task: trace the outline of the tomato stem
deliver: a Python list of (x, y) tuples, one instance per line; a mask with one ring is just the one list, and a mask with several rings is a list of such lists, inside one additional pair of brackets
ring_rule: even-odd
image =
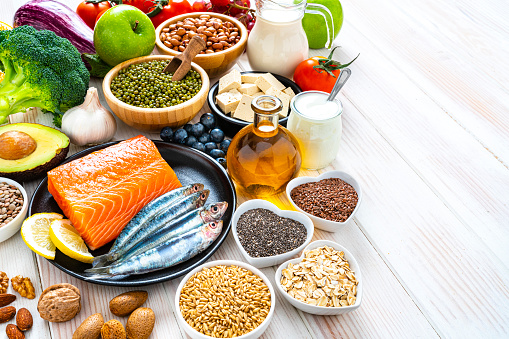
[(313, 66), (313, 69), (319, 73), (321, 73), (325, 71), (330, 75), (335, 78), (337, 78), (336, 77), (333, 72), (335, 70), (339, 70), (347, 67), (350, 65), (359, 57), (360, 53), (351, 61), (345, 64), (342, 64), (338, 61), (336, 61), (332, 59), (334, 51), (340, 46), (336, 46), (330, 53), (328, 57), (326, 58), (318, 59), (318, 61), (319, 65)]

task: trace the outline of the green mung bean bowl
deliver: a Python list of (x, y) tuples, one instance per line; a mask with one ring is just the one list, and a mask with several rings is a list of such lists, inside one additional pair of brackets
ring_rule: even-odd
[[(295, 256), (305, 248), (309, 243), (313, 237), (314, 229), (313, 223), (309, 217), (300, 212), (288, 210), (281, 210), (274, 204), (268, 201), (259, 199), (255, 199), (245, 202), (239, 206), (233, 216), (232, 221), (232, 231), (235, 241), (246, 261), (255, 267), (262, 268), (280, 264), (290, 259)], [(284, 253), (276, 255), (264, 257), (253, 257), (245, 250), (240, 241), (237, 230), (237, 224), (241, 216), (247, 211), (260, 208), (267, 209), (281, 217), (292, 219), (303, 224), (306, 230), (306, 238), (304, 242), (296, 248)]]

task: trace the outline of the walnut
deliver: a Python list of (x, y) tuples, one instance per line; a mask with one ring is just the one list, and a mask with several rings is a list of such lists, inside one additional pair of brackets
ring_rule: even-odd
[(44, 290), (40, 296), (37, 308), (39, 313), (42, 318), (51, 322), (64, 322), (72, 319), (81, 311), (81, 296), (78, 288), (70, 284), (64, 283), (53, 285)]
[(6, 293), (9, 283), (9, 278), (8, 278), (6, 273), (0, 271), (0, 294), (2, 293)]
[(35, 297), (35, 291), (31, 281), (30, 282), (30, 278), (25, 278), (20, 275), (17, 276), (11, 279), (12, 286), (14, 290), (20, 294), (23, 297), (30, 299), (34, 299)]

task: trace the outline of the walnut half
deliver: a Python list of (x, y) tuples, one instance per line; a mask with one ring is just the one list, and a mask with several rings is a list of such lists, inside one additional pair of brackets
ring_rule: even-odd
[(9, 279), (6, 273), (0, 271), (0, 294), (5, 293), (6, 293), (9, 283)]
[(19, 275), (12, 278), (11, 281), (13, 289), (17, 292), (23, 297), (30, 299), (34, 299), (35, 297), (35, 291), (32, 283), (29, 277), (25, 278), (20, 275)]

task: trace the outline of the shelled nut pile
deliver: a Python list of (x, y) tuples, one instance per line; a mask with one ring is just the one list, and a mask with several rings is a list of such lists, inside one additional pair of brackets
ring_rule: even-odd
[(0, 227), (4, 226), (13, 220), (20, 212), (22, 208), (24, 200), (21, 191), (17, 189), (14, 185), (10, 185), (4, 182), (0, 182)]
[(164, 45), (176, 51), (183, 52), (189, 43), (193, 36), (197, 35), (203, 39), (206, 43), (206, 50), (199, 53), (202, 54), (209, 54), (222, 51), (231, 47), (240, 41), (240, 34), (239, 30), (232, 22), (219, 19), (206, 14), (202, 14), (197, 18), (187, 18), (183, 20), (162, 29), (160, 38)]

